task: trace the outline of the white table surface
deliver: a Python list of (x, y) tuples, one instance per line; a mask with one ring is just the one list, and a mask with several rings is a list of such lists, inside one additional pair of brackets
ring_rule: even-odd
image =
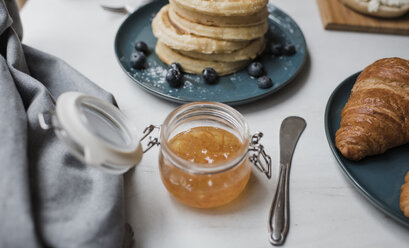
[[(138, 167), (125, 176), (126, 217), (135, 230), (136, 247), (190, 247), (257, 248), (268, 247), (267, 218), (277, 179), (278, 151), (278, 136), (280, 123), (288, 115), (298, 115), (304, 117), (308, 125), (298, 144), (293, 160), (291, 175), (291, 222), (289, 235), (285, 247), (409, 247), (409, 229), (397, 223), (374, 207), (356, 191), (343, 174), (329, 148), (324, 131), (324, 111), (328, 98), (333, 90), (342, 80), (380, 58), (396, 56), (409, 58), (409, 37), (401, 36), (332, 31), (325, 31), (322, 27), (317, 5), (314, 0), (274, 0), (273, 3), (293, 17), (303, 31), (306, 38), (310, 57), (304, 71), (287, 87), (278, 93), (258, 102), (236, 107), (247, 119), (253, 132), (260, 130), (265, 134), (263, 142), (268, 152), (272, 155), (274, 166), (274, 176), (269, 182), (255, 170), (248, 186), (239, 199), (225, 207), (213, 210), (197, 210), (186, 207), (173, 200), (162, 185), (158, 171), (158, 149), (149, 152)], [(178, 106), (151, 95), (140, 88), (125, 75), (116, 60), (113, 47), (115, 33), (126, 16), (105, 12), (99, 8), (97, 0), (29, 0), (22, 12), (24, 31), (23, 43), (60, 57), (100, 86), (114, 94), (122, 110), (140, 130), (149, 124), (160, 124), (169, 112)]]

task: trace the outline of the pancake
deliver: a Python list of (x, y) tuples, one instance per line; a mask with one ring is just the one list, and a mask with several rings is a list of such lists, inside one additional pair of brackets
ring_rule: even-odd
[(155, 48), (157, 56), (165, 63), (169, 65), (174, 62), (180, 63), (184, 71), (188, 73), (198, 74), (200, 75), (205, 68), (210, 67), (216, 71), (219, 76), (230, 74), (236, 72), (240, 70), (248, 65), (250, 61), (226, 62), (218, 62), (203, 60), (195, 59), (182, 55), (176, 51), (170, 48), (160, 41), (158, 41)]
[(158, 38), (162, 42), (173, 49), (178, 50), (189, 51), (193, 51), (202, 53), (206, 54), (217, 53), (230, 53), (236, 50), (242, 49), (248, 45), (250, 41), (232, 41), (218, 40), (184, 33), (173, 26), (169, 19), (168, 13), (169, 5), (165, 5), (159, 12), (155, 17), (152, 22), (152, 29), (154, 36)]
[(196, 59), (203, 60), (222, 62), (233, 62), (237, 61), (250, 60), (254, 59), (263, 52), (266, 43), (265, 38), (260, 38), (253, 41), (246, 47), (227, 54), (204, 54), (195, 52), (191, 52), (179, 51), (180, 54)]
[(176, 27), (181, 30), (185, 33), (217, 39), (221, 40), (242, 41), (249, 40), (253, 40), (264, 36), (268, 29), (268, 25), (267, 20), (260, 24), (259, 25), (243, 27), (220, 27), (204, 25), (192, 22), (182, 17), (174, 12), (172, 5), (168, 11), (169, 18), (172, 24)]
[(213, 1), (205, 0), (173, 0), (178, 4), (188, 10), (197, 12), (209, 15), (228, 16), (242, 16), (251, 15), (258, 12), (266, 6), (269, 0), (211, 0)]
[(260, 11), (255, 13), (251, 15), (241, 16), (217, 16), (205, 14), (187, 9), (180, 5), (174, 0), (169, 0), (170, 3), (174, 11), (179, 15), (192, 22), (210, 26), (236, 27), (254, 26), (255, 25), (261, 24), (265, 22), (268, 16), (268, 11), (267, 7), (262, 8)]

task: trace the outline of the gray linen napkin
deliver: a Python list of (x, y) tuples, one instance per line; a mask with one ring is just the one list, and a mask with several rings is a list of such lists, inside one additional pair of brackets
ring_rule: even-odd
[(67, 147), (59, 141), (51, 130), (45, 131), (38, 126), (37, 113), (53, 110), (55, 99), (65, 91), (79, 91), (114, 102), (113, 97), (99, 88), (64, 62), (57, 58), (21, 44), (22, 29), (15, 0), (0, 0), (0, 149), (0, 247), (119, 247), (130, 240), (124, 238), (125, 230), (123, 211), (123, 177), (108, 175), (84, 165), (69, 154)]

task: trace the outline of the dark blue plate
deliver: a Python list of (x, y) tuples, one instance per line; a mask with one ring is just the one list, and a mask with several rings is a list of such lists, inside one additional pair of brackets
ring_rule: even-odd
[(340, 124), (341, 112), (349, 97), (352, 88), (359, 74), (360, 73), (356, 73), (345, 80), (336, 88), (330, 97), (327, 104), (325, 114), (325, 126), (327, 138), (332, 151), (343, 171), (360, 193), (367, 198), (370, 202), (392, 218), (409, 227), (409, 219), (404, 216), (399, 207), (400, 188), (404, 181), (404, 177), (409, 168), (409, 145), (400, 146), (389, 150), (384, 154), (368, 157), (358, 162), (345, 159), (335, 146), (335, 134), (338, 129)]
[[(115, 51), (119, 62), (126, 74), (144, 89), (153, 94), (168, 100), (181, 103), (196, 101), (217, 101), (232, 105), (247, 103), (264, 97), (279, 90), (290, 82), (300, 70), (306, 61), (306, 44), (303, 34), (298, 26), (290, 17), (280, 10), (269, 4), (270, 17), (269, 15), (269, 25), (274, 28), (274, 40), (283, 44), (291, 43), (296, 46), (297, 53), (289, 57), (274, 57), (266, 55), (261, 56), (260, 59), (266, 69), (267, 74), (274, 81), (274, 86), (268, 89), (259, 89), (257, 85), (257, 80), (249, 77), (246, 69), (234, 74), (221, 77), (218, 84), (214, 85), (210, 85), (204, 84), (200, 76), (194, 75), (184, 75), (185, 82), (182, 88), (171, 88), (165, 81), (164, 77), (167, 67), (157, 56), (154, 49), (156, 43), (156, 39), (153, 35), (151, 28), (151, 22), (153, 17), (168, 1), (161, 0), (155, 1), (141, 8), (129, 16), (122, 24), (117, 33), (115, 41)], [(130, 67), (129, 59), (131, 54), (134, 50), (134, 45), (136, 41), (145, 41), (148, 45), (151, 52), (147, 59), (149, 69), (143, 70), (136, 70)]]

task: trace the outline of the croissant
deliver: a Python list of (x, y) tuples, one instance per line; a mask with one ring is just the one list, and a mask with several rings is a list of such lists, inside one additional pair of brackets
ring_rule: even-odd
[(384, 153), (386, 150), (409, 142), (409, 60), (397, 58), (385, 58), (377, 61), (365, 68), (356, 81), (353, 87), (349, 98), (341, 113), (341, 119), (340, 128), (336, 131), (335, 144), (339, 151), (347, 158), (353, 160), (359, 160), (367, 156)]
[(405, 175), (404, 183), (401, 188), (400, 199), (400, 208), (404, 215), (409, 218), (409, 172)]

